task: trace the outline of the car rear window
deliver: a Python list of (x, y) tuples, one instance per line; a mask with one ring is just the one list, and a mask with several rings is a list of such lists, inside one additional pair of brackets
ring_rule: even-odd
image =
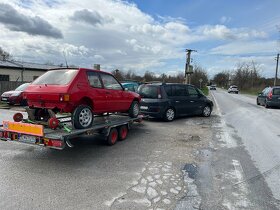
[(161, 87), (157, 86), (145, 85), (141, 85), (139, 88), (139, 92), (138, 92), (142, 98), (150, 98), (154, 99), (158, 98), (158, 91), (159, 93), (158, 89)]
[(280, 95), (280, 88), (274, 88), (273, 91), (273, 95)]
[(49, 71), (44, 74), (36, 79), (32, 84), (39, 85), (45, 85), (43, 84), (52, 85), (65, 85), (67, 84), (74, 78), (78, 71), (77, 69), (65, 69), (63, 70), (55, 70)]

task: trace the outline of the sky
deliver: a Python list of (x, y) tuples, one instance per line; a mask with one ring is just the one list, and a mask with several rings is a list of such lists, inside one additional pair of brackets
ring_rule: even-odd
[(67, 63), (81, 67), (92, 68), (94, 64), (101, 64), (101, 69), (111, 72), (116, 68), (124, 72), (130, 71), (142, 76), (147, 70), (157, 75), (163, 74), (174, 75), (184, 72), (186, 57), (185, 49), (192, 49), (198, 51), (192, 53), (192, 65), (202, 66), (211, 78), (216, 74), (223, 71), (233, 71), (239, 64), (254, 62), (262, 76), (273, 77), (275, 73), (276, 62), (275, 58), (280, 49), (280, 0), (274, 0), (174, 0), (43, 0), (0, 0), (0, 47), (11, 54), (15, 60), (40, 63), (65, 64), (65, 56)]

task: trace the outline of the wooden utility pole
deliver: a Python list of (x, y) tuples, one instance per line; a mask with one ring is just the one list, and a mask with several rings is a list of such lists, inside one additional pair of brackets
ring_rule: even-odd
[(274, 82), (274, 86), (278, 85), (277, 84), (277, 80), (278, 68), (279, 58), (279, 54), (278, 52), (276, 59), (276, 69)]
[(191, 60), (191, 52), (197, 52), (196, 50), (188, 49), (186, 49), (187, 54), (186, 57), (185, 73), (185, 83), (190, 84), (191, 82), (191, 74), (193, 73), (192, 68), (191, 64), (190, 66)]

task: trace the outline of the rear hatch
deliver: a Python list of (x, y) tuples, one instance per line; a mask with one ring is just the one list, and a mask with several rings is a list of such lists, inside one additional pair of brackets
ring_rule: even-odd
[(38, 78), (30, 85), (28, 87), (24, 92), (24, 98), (31, 102), (40, 101), (40, 102), (45, 101), (43, 102), (57, 101), (57, 103), (60, 99), (61, 95), (66, 94), (68, 93), (69, 85), (77, 73), (79, 71), (75, 69), (64, 69), (62, 70), (55, 70), (49, 71), (44, 74)]
[(279, 102), (280, 104), (280, 87), (278, 88), (274, 88), (270, 91), (272, 91), (272, 95), (268, 97), (271, 97), (271, 100), (275, 102)]

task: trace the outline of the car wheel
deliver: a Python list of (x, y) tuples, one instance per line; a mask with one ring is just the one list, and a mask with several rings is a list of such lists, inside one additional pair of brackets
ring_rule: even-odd
[(269, 108), (270, 107), (267, 102), (267, 100), (265, 100), (264, 106), (266, 107), (264, 108)]
[(210, 106), (208, 105), (207, 105), (203, 108), (202, 112), (202, 116), (205, 117), (209, 117), (211, 114), (212, 110)]
[(260, 105), (260, 103), (258, 99), (256, 101), (257, 105)]
[(175, 110), (173, 108), (169, 108), (165, 111), (164, 116), (165, 117), (163, 117), (165, 121), (166, 121), (170, 122), (174, 120), (175, 116)]
[(72, 116), (72, 122), (73, 126), (77, 129), (83, 129), (88, 128), (92, 126), (94, 116), (93, 115), (91, 108), (87, 105), (79, 105), (74, 111), (73, 115)]
[(130, 107), (129, 112), (129, 116), (132, 118), (134, 118), (138, 116), (139, 114), (139, 108), (140, 110), (138, 101), (133, 101)]

